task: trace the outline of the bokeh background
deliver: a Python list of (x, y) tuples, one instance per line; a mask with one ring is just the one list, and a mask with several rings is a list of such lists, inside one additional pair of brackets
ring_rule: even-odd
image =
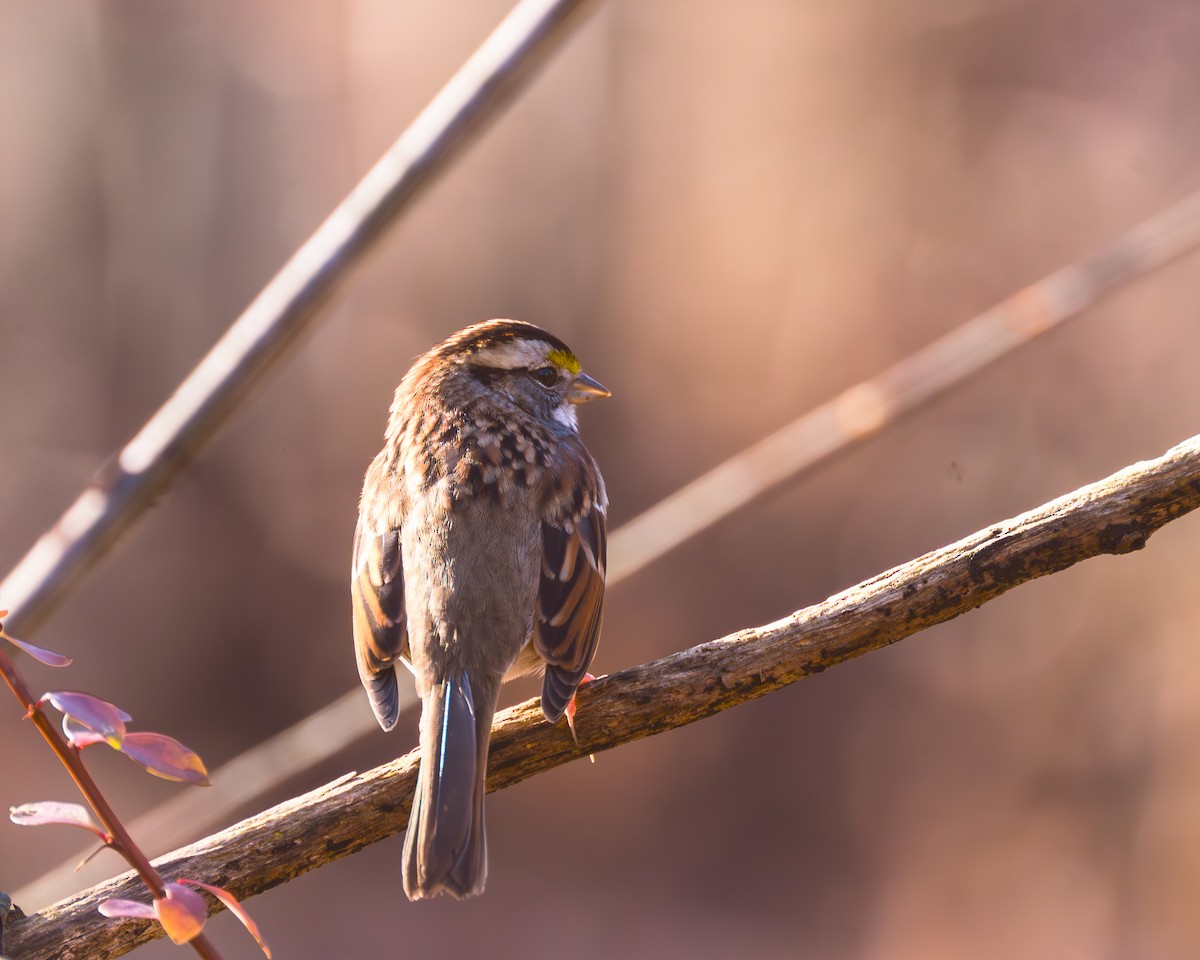
[[(347, 560), (361, 474), (380, 443), (389, 395), (413, 356), (461, 325), (496, 315), (530, 319), (562, 335), (615, 396), (584, 411), (584, 435), (607, 475), (614, 528), (716, 462), (1200, 185), (1200, 8), (1191, 0), (748, 0), (611, 0), (587, 20), (512, 110), (418, 204), (330, 307), (324, 321), (193, 469), (32, 639), (76, 654), (71, 680), (196, 748), (212, 767), (337, 697), (356, 682), (348, 632)], [(398, 837), (249, 901), (279, 958), (362, 956), (892, 958), (1186, 958), (1200, 951), (1200, 590), (1200, 517), (1161, 531), (1140, 555), (1093, 560), (898, 645), (692, 727), (562, 768), (488, 799), (491, 880), (482, 900), (409, 905), (400, 892)], [(12, 566), (507, 10), (506, 1), (278, 0), (58, 3), (0, 0), (0, 568)], [(730, 518), (611, 592), (598, 667), (604, 673), (784, 615), (890, 566), (1149, 456), (1200, 430), (1196, 370), (1200, 260), (1193, 256), (1123, 290), (885, 433)], [(4, 745), (0, 806), (72, 793), (41, 743), (0, 698)], [(73, 832), (0, 827), (0, 889), (15, 890), (84, 846)], [(280, 787), (273, 801), (391, 758), (415, 743), (415, 717)], [(118, 807), (132, 817), (183, 789), (149, 779), (116, 757), (98, 768)], [(225, 914), (211, 928), (230, 958), (256, 954)], [(29, 664), (35, 687), (64, 682)], [(136, 956), (181, 956), (160, 941)]]

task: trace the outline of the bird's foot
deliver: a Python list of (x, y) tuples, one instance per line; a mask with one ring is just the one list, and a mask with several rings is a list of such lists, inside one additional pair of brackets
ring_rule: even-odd
[[(575, 724), (575, 717), (576, 709), (575, 695), (573, 694), (566, 708), (565, 712), (569, 728), (574, 742), (578, 748), (579, 743)], [(597, 678), (589, 672), (584, 675), (578, 686), (580, 687), (587, 683), (594, 681)], [(594, 755), (589, 755), (590, 759), (594, 764)]]

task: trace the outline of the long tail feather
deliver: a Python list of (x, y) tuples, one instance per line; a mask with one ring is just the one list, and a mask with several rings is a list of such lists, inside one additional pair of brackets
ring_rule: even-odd
[(481, 893), (486, 879), (486, 843), (484, 834), (483, 809), (487, 749), (494, 703), (487, 705), (481, 713), (477, 712), (468, 675), (462, 674), (445, 680), (424, 700), (421, 725), (422, 759), (406, 836), (403, 859), (403, 880), (405, 893), (411, 900), (432, 898), (444, 892), (460, 900)]

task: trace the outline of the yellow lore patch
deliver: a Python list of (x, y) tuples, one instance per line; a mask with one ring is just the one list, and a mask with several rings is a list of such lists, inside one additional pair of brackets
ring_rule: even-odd
[(557, 349), (553, 349), (547, 355), (547, 360), (552, 363), (559, 366), (573, 375), (577, 375), (581, 369), (581, 363), (573, 354), (567, 351)]

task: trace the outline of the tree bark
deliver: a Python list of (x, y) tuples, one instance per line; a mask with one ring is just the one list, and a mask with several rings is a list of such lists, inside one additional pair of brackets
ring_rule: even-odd
[[(493, 730), (488, 777), (488, 790), (501, 789), (566, 762), (683, 725), (760, 696), (973, 609), (1016, 586), (1101, 554), (1122, 554), (1141, 549), (1156, 529), (1200, 506), (1200, 438), (1196, 436), (1154, 460), (1135, 464), (1101, 481), (904, 564), (776, 622), (744, 630), (589, 683), (579, 691), (578, 747), (563, 724), (547, 725), (535, 699), (500, 713)], [(405, 829), (419, 759), (415, 752), (370, 771), (348, 775), (155, 861), (160, 872), (168, 878), (189, 877), (226, 888), (240, 898), (249, 897)], [(157, 923), (105, 920), (95, 909), (107, 897), (141, 898), (145, 892), (130, 874), (93, 887), (30, 917), (9, 917), (4, 946), (15, 960), (107, 960), (162, 935)]]

